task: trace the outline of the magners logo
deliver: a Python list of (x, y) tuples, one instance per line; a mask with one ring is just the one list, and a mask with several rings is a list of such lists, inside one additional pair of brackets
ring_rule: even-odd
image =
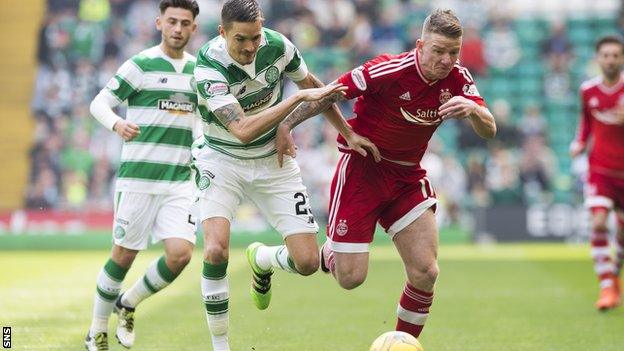
[(273, 90), (269, 90), (264, 96), (261, 95), (258, 99), (244, 106), (243, 107), (244, 112), (247, 112), (255, 109), (262, 106), (263, 105), (270, 101), (273, 95)]
[(181, 114), (194, 113), (195, 109), (195, 103), (191, 102), (189, 97), (181, 93), (175, 93), (168, 98), (170, 99), (162, 99), (158, 100), (158, 109), (167, 111), (171, 113), (177, 114)]

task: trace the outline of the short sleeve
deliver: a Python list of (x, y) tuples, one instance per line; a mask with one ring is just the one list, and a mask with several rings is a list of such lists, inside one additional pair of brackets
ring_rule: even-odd
[(480, 94), (476, 86), (476, 82), (475, 82), (467, 68), (459, 66), (458, 68), (459, 76), (459, 89), (460, 87), (459, 95), (476, 102), (479, 106), (485, 106), (486, 104), (483, 98)]
[(390, 74), (384, 74), (387, 72), (383, 69), (388, 63), (388, 55), (381, 55), (346, 73), (339, 77), (337, 81), (347, 87), (346, 96), (348, 99), (352, 99), (361, 95), (377, 93), (384, 84), (391, 80), (393, 76)]
[(131, 96), (139, 91), (141, 88), (143, 77), (143, 73), (137, 65), (130, 59), (123, 63), (115, 74), (115, 76), (110, 79), (104, 89), (108, 90), (113, 96), (121, 102), (125, 101)]
[(214, 111), (223, 106), (234, 103), (238, 103), (238, 100), (231, 94), (229, 84), (226, 79), (218, 70), (206, 67), (195, 67), (194, 74), (197, 86), (197, 92), (199, 96), (199, 101), (204, 102), (209, 110)]
[(581, 115), (580, 117), (576, 135), (574, 141), (580, 144), (586, 144), (589, 138), (591, 131), (592, 123), (592, 117), (591, 112), (587, 104), (583, 88), (582, 87), (580, 93), (581, 111)]
[(284, 71), (285, 75), (293, 81), (297, 82), (303, 80), (308, 74), (308, 69), (306, 64), (302, 56), (299, 51), (292, 42), (282, 35), (282, 38), (284, 42), (285, 57), (288, 63), (287, 64)]

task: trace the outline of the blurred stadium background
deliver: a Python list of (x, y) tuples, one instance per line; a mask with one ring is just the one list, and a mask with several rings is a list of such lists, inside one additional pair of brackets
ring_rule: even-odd
[[(585, 211), (579, 207), (585, 161), (571, 162), (566, 150), (574, 135), (579, 109), (577, 94), (579, 83), (599, 72), (592, 62), (594, 41), (600, 34), (620, 32), (621, 1), (614, 0), (521, 1), (465, 0), (428, 1), (422, 0), (262, 0), (267, 26), (286, 34), (300, 48), (309, 66), (327, 82), (378, 53), (409, 50), (419, 35), (422, 21), (432, 6), (455, 8), (466, 28), (461, 62), (471, 70), (483, 95), (496, 116), (499, 131), (497, 139), (488, 144), (478, 139), (464, 123), (452, 121), (441, 126), (424, 161), (442, 201), (440, 217), (444, 240), (510, 241), (527, 240), (585, 241)], [(12, 54), (3, 57), (2, 135), (3, 167), (0, 198), (0, 234), (78, 234), (109, 230), (114, 179), (120, 153), (121, 139), (103, 129), (89, 114), (88, 104), (125, 59), (160, 40), (152, 21), (157, 15), (156, 0), (52, 0), (19, 2), (3, 1), (3, 25), (15, 32), (5, 44)], [(328, 189), (337, 155), (334, 143), (335, 132), (321, 117), (310, 121), (310, 128), (298, 128), (295, 135), (300, 151), (298, 157), (317, 217), (322, 221), (326, 217)], [(189, 51), (195, 54), (200, 45), (215, 35), (219, 18), (220, 0), (200, 0), (199, 32), (190, 43)], [(252, 205), (244, 205), (237, 216), (236, 229), (253, 232), (270, 230)], [(351, 108), (347, 103), (341, 107), (348, 116)]]
[[(455, 9), (466, 28), (461, 63), (469, 68), (497, 120), (498, 137), (489, 143), (479, 140), (461, 121), (444, 122), (433, 141), (424, 162), (441, 201), (439, 217), (442, 244), (459, 244), (534, 241), (585, 243), (588, 237), (586, 212), (582, 206), (582, 181), (587, 165), (584, 159), (573, 161), (566, 154), (576, 128), (579, 113), (578, 88), (582, 81), (599, 73), (592, 61), (594, 39), (603, 34), (624, 32), (621, 0), (435, 0), (259, 0), (265, 13), (266, 26), (284, 33), (298, 46), (312, 71), (328, 82), (380, 52), (398, 53), (412, 48), (427, 12), (436, 7)], [(157, 0), (3, 0), (0, 4), (0, 30), (5, 36), (0, 75), (0, 165), (0, 262), (4, 267), (47, 256), (5, 250), (51, 250), (98, 249), (87, 272), (77, 277), (85, 283), (76, 335), (86, 330), (94, 278), (109, 248), (114, 179), (122, 140), (99, 125), (89, 114), (89, 103), (125, 59), (161, 40), (152, 23), (157, 15)], [(335, 131), (320, 117), (295, 130), (299, 161), (317, 219), (325, 223), (329, 185), (338, 155), (335, 146)], [(587, 246), (574, 246), (570, 257), (560, 246), (552, 247), (553, 256), (575, 261), (584, 276), (577, 285), (567, 284), (555, 294), (563, 299), (580, 286), (587, 286), (583, 296), (573, 295), (566, 305), (585, 304), (589, 312), (596, 292)], [(240, 246), (261, 236), (279, 240), (252, 204), (242, 205), (234, 223), (233, 245)], [(217, 32), (221, 0), (200, 0), (199, 31), (191, 41), (188, 52), (193, 53)], [(15, 313), (2, 317), (19, 291), (6, 290), (0, 306), (0, 323), (43, 323)], [(447, 262), (442, 247), (442, 267), (459, 268), (461, 259), (475, 260), (481, 251), (452, 251)], [(430, 326), (433, 334), (424, 338), (436, 349), (458, 349), (441, 347), (451, 331)], [(482, 257), (530, 259), (537, 254), (522, 251), (485, 252)], [(607, 350), (612, 348), (572, 343), (565, 348), (542, 348), (549, 349)], [(500, 340), (501, 344), (465, 349), (486, 350), (517, 349)], [(549, 247), (538, 246), (538, 260), (547, 260)], [(189, 274), (184, 285), (197, 290), (197, 280)], [(535, 264), (530, 270), (548, 283), (551, 273), (538, 273)], [(537, 336), (532, 348), (553, 336), (547, 333)], [(91, 254), (75, 258), (72, 264), (85, 264)], [(511, 324), (522, 335), (523, 319)], [(567, 281), (573, 274), (564, 272), (555, 281)], [(516, 267), (504, 274), (522, 275), (524, 271)], [(193, 299), (199, 304), (198, 291), (185, 292)], [(583, 329), (568, 329), (567, 340), (574, 339), (574, 331)], [(466, 336), (453, 340), (469, 346)], [(281, 349), (324, 349), (285, 346)], [(376, 336), (368, 333), (361, 346)], [(350, 105), (340, 106), (348, 117)], [(481, 270), (476, 268), (468, 274), (480, 275)], [(395, 263), (391, 266), (397, 273), (401, 267)], [(393, 313), (394, 296), (388, 310)]]

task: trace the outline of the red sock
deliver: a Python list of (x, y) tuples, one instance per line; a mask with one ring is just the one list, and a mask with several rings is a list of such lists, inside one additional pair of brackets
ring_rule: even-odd
[(593, 232), (591, 238), (591, 255), (594, 262), (594, 269), (599, 281), (601, 289), (611, 286), (613, 284), (614, 266), (611, 257), (608, 240), (608, 232)]
[(397, 320), (396, 330), (406, 332), (416, 337), (420, 335), (429, 314), (429, 309), (432, 303), (433, 297), (433, 292), (427, 292), (416, 289), (407, 282), (406, 285), (402, 293), (397, 310), (398, 319)]

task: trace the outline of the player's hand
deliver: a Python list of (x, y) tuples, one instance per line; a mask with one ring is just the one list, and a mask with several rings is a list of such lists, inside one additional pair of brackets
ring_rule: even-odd
[(316, 101), (335, 94), (339, 94), (340, 96), (344, 96), (345, 92), (348, 88), (342, 84), (331, 84), (326, 86), (318, 88), (304, 89), (299, 91), (300, 95), (302, 101)]
[(580, 155), (585, 149), (585, 144), (578, 142), (577, 143), (576, 141), (571, 143), (569, 149), (569, 153), (572, 158), (574, 158)]
[(118, 120), (113, 127), (113, 130), (121, 137), (126, 141), (130, 141), (131, 140), (140, 134), (139, 126), (131, 122), (124, 120)]
[(477, 103), (462, 96), (454, 96), (440, 107), (438, 110), (438, 115), (442, 120), (446, 120), (452, 118), (459, 119), (463, 119), (468, 117), (475, 113), (477, 108), (480, 106)]
[(357, 152), (361, 155), (365, 157), (368, 155), (367, 151), (373, 155), (375, 162), (381, 161), (380, 153), (378, 149), (375, 144), (371, 142), (368, 138), (359, 135), (359, 134), (352, 132), (349, 136), (345, 136), (345, 139), (351, 149)]
[(297, 148), (288, 127), (284, 125), (280, 125), (277, 130), (276, 139), (276, 148), (277, 152), (278, 164), (280, 168), (283, 166), (283, 160), (284, 154), (292, 157), (296, 157), (296, 150)]
[(612, 110), (616, 118), (616, 123), (620, 125), (624, 124), (624, 106), (618, 106)]

